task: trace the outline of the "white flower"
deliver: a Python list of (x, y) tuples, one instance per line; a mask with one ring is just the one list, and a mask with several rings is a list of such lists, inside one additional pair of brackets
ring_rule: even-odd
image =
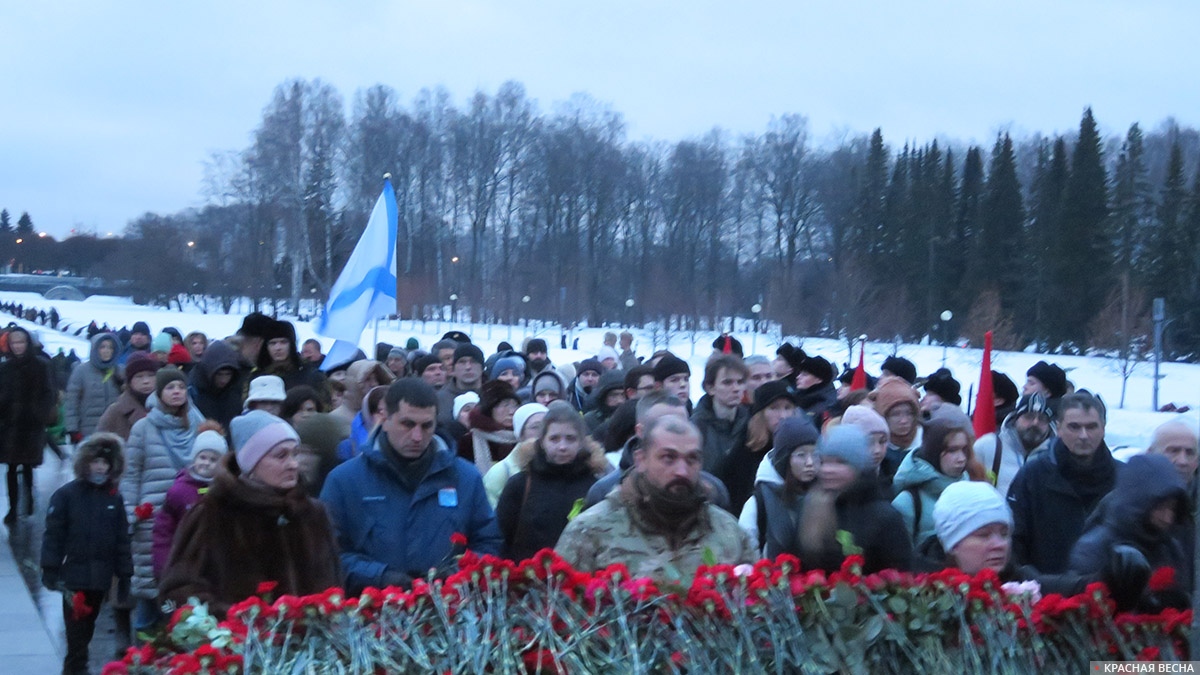
[(1037, 603), (1041, 598), (1040, 585), (1035, 579), (1021, 582), (1007, 582), (1002, 584), (1001, 588), (1006, 594), (1014, 596), (1028, 596), (1031, 603)]

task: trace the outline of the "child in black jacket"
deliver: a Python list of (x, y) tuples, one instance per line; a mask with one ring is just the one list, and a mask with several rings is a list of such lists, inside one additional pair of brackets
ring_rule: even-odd
[(74, 466), (76, 479), (58, 489), (52, 496), (47, 513), (41, 560), (45, 588), (63, 593), (63, 611), (67, 643), (63, 673), (88, 673), (88, 650), (101, 604), (113, 578), (117, 578), (118, 596), (127, 595), (133, 570), (128, 526), (122, 497), (116, 485), (124, 466), (122, 441), (114, 433), (96, 433), (79, 445)]

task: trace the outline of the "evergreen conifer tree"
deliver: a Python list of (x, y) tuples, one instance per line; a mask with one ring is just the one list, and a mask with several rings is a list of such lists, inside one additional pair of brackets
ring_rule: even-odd
[(28, 235), (33, 234), (34, 230), (33, 222), (28, 212), (23, 212), (18, 221), (16, 232), (19, 235)]
[(10, 215), (6, 208), (5, 209), (0, 210), (0, 233), (11, 233), (13, 230)]
[(1015, 310), (1021, 289), (1021, 261), (1025, 215), (1020, 183), (1016, 173), (1016, 160), (1012, 140), (1006, 133), (994, 146), (979, 218), (979, 231), (973, 242), (974, 246), (969, 291), (977, 295), (988, 289), (995, 289), (999, 294), (1002, 313), (1008, 314)]

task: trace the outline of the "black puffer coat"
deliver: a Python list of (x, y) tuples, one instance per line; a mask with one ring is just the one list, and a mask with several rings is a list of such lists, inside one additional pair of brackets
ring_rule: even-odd
[(596, 481), (593, 468), (589, 462), (591, 456), (585, 448), (571, 463), (563, 465), (551, 464), (546, 458), (543, 450), (539, 447), (526, 470), (513, 475), (504, 487), (496, 507), (497, 520), (505, 542), (505, 556), (513, 560), (521, 560), (531, 557), (542, 548), (553, 548), (568, 523), (568, 516), (579, 501), (581, 511), (589, 490)]
[[(231, 420), (242, 412), (242, 389), (240, 361), (239, 354), (229, 345), (221, 340), (210, 343), (200, 361), (193, 369), (189, 376), (189, 395), (204, 418), (216, 420), (227, 429)], [(222, 389), (217, 389), (213, 383), (213, 375), (222, 368), (228, 368), (234, 373), (230, 383)]]
[[(115, 434), (99, 433), (90, 437), (78, 447), (74, 467), (76, 479), (61, 487), (52, 495), (46, 517), (46, 526), (41, 555), (41, 564), (47, 581), (58, 579), (68, 590), (109, 590), (113, 576), (127, 580), (133, 575), (129, 533), (122, 495), (116, 487), (115, 479), (124, 467), (122, 443)], [(110, 479), (101, 486), (87, 481), (90, 462), (102, 453), (111, 459)]]
[(11, 356), (0, 365), (0, 463), (38, 466), (42, 463), (46, 440), (46, 428), (56, 414), (57, 391), (52, 375), (49, 359), (25, 329), (17, 327), (11, 329), (10, 333), (23, 332), (29, 341), (26, 352), (21, 357)]

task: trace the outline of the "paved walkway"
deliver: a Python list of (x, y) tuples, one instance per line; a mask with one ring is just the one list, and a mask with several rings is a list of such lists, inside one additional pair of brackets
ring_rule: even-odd
[(62, 666), (62, 656), (56, 649), (29, 592), (24, 578), (12, 553), (7, 528), (0, 528), (0, 595), (0, 660), (6, 673), (47, 674), (59, 672)]

